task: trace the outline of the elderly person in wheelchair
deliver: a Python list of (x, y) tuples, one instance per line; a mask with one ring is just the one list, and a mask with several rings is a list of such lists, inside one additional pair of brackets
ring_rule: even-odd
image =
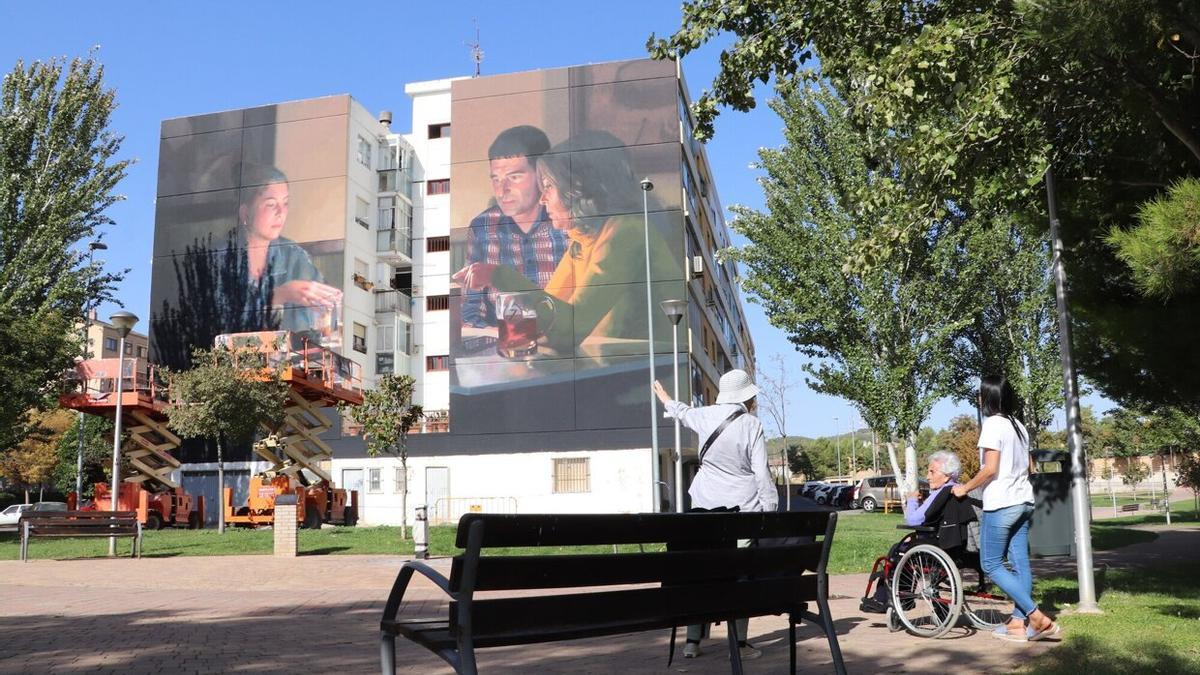
[[(936, 638), (955, 626), (960, 615), (965, 615), (974, 627), (990, 630), (1001, 621), (1007, 600), (984, 592), (984, 576), (980, 568), (977, 525), (976, 500), (969, 497), (957, 498), (952, 493), (962, 466), (955, 454), (937, 451), (929, 457), (927, 473), (930, 493), (922, 502), (916, 493), (908, 493), (904, 506), (905, 524), (899, 528), (912, 530), (876, 561), (860, 606), (861, 611), (886, 614), (890, 628), (897, 631), (902, 627), (916, 635)], [(960, 568), (969, 568), (974, 574), (979, 587), (973, 592), (965, 592)]]

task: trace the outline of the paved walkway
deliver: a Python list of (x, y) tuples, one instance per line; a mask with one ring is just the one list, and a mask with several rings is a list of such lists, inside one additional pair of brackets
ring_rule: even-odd
[[(57, 673), (378, 672), (376, 628), (382, 606), (402, 558), (379, 556), (312, 556), (289, 560), (263, 556), (233, 556), (64, 561), (0, 562), (0, 673)], [(963, 628), (939, 640), (924, 640), (888, 631), (877, 615), (864, 615), (857, 608), (867, 575), (837, 575), (831, 580), (832, 609), (848, 668), (851, 673), (969, 671), (975, 673), (1006, 673), (1032, 653), (1054, 648), (1050, 643), (1011, 644)], [(480, 667), (488, 673), (666, 673), (667, 631), (541, 645), (480, 651)], [(1200, 557), (1200, 529), (1164, 531), (1156, 542), (1095, 555), (1098, 564), (1117, 565)], [(751, 637), (765, 652), (764, 658), (746, 664), (747, 672), (774, 673), (787, 671), (786, 622), (780, 616), (752, 620)], [(817, 628), (805, 625), (798, 631), (801, 672), (826, 673), (832, 671), (827, 643)], [(723, 626), (712, 631), (716, 640), (700, 659), (674, 662), (672, 672), (727, 673)], [(397, 656), (402, 672), (451, 673), (442, 661), (400, 639)], [(445, 606), (433, 585), (414, 581), (413, 597), (421, 600), (414, 613), (433, 612)], [(1072, 570), (1073, 565), (1040, 564), (1040, 573)], [(448, 568), (446, 559), (434, 563)]]

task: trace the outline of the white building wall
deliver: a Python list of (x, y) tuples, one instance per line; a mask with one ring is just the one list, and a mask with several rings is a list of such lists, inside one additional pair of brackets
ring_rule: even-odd
[[(644, 512), (650, 501), (651, 470), (649, 449), (583, 452), (545, 452), (486, 455), (455, 455), (435, 457), (412, 457), (408, 458), (409, 496), (407, 503), (408, 523), (413, 521), (416, 507), (430, 501), (426, 495), (427, 468), (448, 468), (450, 500), (441, 506), (443, 515), (453, 521), (474, 506), (491, 513), (621, 513)], [(394, 478), (399, 458), (334, 459), (332, 463), (335, 482), (340, 484), (343, 470), (363, 469), (364, 487), (360, 497), (360, 523), (364, 525), (395, 525), (400, 523), (400, 492)], [(588, 457), (589, 461), (590, 490), (582, 493), (554, 493), (554, 458)], [(381, 491), (370, 493), (368, 475), (371, 468), (381, 469)], [(431, 513), (436, 504), (428, 504)]]

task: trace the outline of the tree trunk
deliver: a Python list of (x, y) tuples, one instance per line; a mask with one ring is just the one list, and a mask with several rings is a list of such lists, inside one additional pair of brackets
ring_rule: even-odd
[(906, 481), (912, 488), (911, 492), (919, 492), (919, 483), (917, 477), (917, 469), (918, 465), (916, 447), (915, 449), (916, 437), (915, 432), (910, 432), (907, 441), (905, 449), (906, 476), (905, 477)]
[(407, 461), (406, 452), (400, 456), (401, 461), (402, 477), (401, 483), (402, 487), (401, 496), (401, 536), (403, 541), (408, 541), (407, 518), (407, 500), (408, 486)]
[(221, 436), (219, 434), (217, 438), (218, 489), (218, 533), (223, 534), (225, 530), (225, 509), (224, 488), (223, 445)]
[(42, 485), (39, 485), (39, 502), (44, 500), (44, 484), (40, 484)]
[(30, 491), (28, 487), (27, 486), (24, 490), (25, 498), (25, 503), (28, 504), (30, 503)]

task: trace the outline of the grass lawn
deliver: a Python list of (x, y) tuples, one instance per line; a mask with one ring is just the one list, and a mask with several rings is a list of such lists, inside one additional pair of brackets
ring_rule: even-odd
[[(1095, 580), (1103, 615), (1059, 614), (1058, 618), (1065, 631), (1063, 644), (1033, 660), (1021, 672), (1073, 675), (1080, 674), (1200, 673), (1200, 583), (1193, 563), (1134, 570), (1111, 570)], [(1072, 576), (1036, 580), (1035, 593), (1042, 607), (1055, 614), (1078, 598), (1077, 580)]]
[[(1101, 526), (1112, 527), (1151, 524), (1166, 524), (1166, 516), (1163, 512), (1157, 511), (1140, 512), (1136, 515), (1115, 517), (1093, 520), (1093, 527)], [(1200, 523), (1200, 513), (1196, 509), (1195, 501), (1191, 499), (1172, 501), (1170, 507), (1172, 524)]]
[[(223, 536), (211, 529), (196, 531), (168, 529), (145, 532), (143, 549), (145, 557), (166, 557), (186, 555), (232, 555), (271, 554), (273, 545), (273, 531), (229, 528)], [(903, 521), (899, 514), (874, 513), (841, 517), (839, 521), (829, 565), (831, 574), (867, 572), (875, 560), (904, 534), (895, 527)], [(318, 531), (300, 530), (299, 545), (301, 554), (376, 554), (410, 556), (413, 552), (413, 542), (400, 540), (399, 528), (386, 526), (349, 528), (328, 526)], [(1161, 515), (1145, 515), (1095, 522), (1093, 528), (1094, 548), (1102, 550), (1155, 539), (1154, 533), (1128, 529), (1129, 525), (1164, 521)], [(30, 544), (30, 556), (36, 559), (60, 559), (102, 557), (107, 553), (107, 539), (34, 539)], [(455, 527), (450, 526), (430, 527), (430, 554), (436, 556), (450, 556), (457, 552), (454, 546)], [(0, 560), (19, 559), (19, 536), (14, 532), (0, 533)], [(556, 553), (604, 553), (613, 551), (611, 547), (561, 547)], [(1172, 519), (1196, 521), (1195, 510), (1182, 511), (1183, 501)], [(128, 556), (130, 539), (119, 539), (119, 550)], [(493, 554), (521, 554), (524, 549), (496, 549)], [(637, 547), (625, 546), (620, 549), (630, 551)]]

